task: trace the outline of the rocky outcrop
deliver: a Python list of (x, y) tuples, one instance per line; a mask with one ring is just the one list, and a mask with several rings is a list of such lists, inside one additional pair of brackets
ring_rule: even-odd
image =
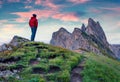
[(115, 59), (115, 57), (119, 58), (114, 54), (116, 54), (112, 49), (107, 41), (105, 34), (102, 28), (99, 23), (100, 22), (95, 22), (93, 19), (89, 18), (87, 27), (85, 27), (84, 23), (81, 28), (82, 29), (78, 28), (75, 28), (73, 32), (71, 33), (70, 33), (65, 29), (64, 28), (60, 28), (60, 30), (56, 32), (53, 33), (52, 38), (50, 42), (50, 44), (57, 46), (60, 46), (71, 50), (90, 51), (94, 52), (98, 54), (102, 54), (114, 57)]
[(113, 44), (115, 45), (110, 45), (111, 50), (114, 52), (116, 57), (120, 60), (120, 45), (117, 45)]
[(86, 29), (86, 33), (91, 36), (94, 36), (97, 40), (103, 44), (105, 44), (105, 46), (109, 46), (109, 45), (106, 38), (105, 34), (102, 28), (99, 23), (100, 22), (95, 22), (93, 19), (89, 18), (88, 23), (88, 25)]
[(69, 33), (66, 29), (62, 28), (59, 28), (61, 29), (57, 32), (54, 32), (52, 36), (53, 37), (55, 38), (52, 40), (51, 39), (51, 44), (58, 45), (65, 48), (72, 49), (71, 45), (72, 43), (71, 44), (72, 40), (71, 37), (71, 33)]
[(0, 48), (0, 52), (3, 51), (8, 50), (12, 50), (12, 47), (6, 44), (3, 44)]
[(14, 36), (10, 43), (9, 44), (13, 46), (18, 46), (22, 43), (29, 41), (28, 39), (18, 36)]
[(18, 47), (23, 43), (29, 41), (29, 40), (18, 36), (14, 36), (12, 40), (11, 39), (10, 43), (1, 45), (0, 48), (0, 52), (5, 51), (6, 51), (9, 50), (7, 51), (13, 50), (14, 47)]

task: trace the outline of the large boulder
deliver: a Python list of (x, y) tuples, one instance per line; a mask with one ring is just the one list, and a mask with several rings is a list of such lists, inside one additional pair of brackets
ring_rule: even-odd
[(10, 43), (9, 44), (13, 46), (17, 46), (16, 47), (20, 45), (22, 43), (29, 41), (28, 39), (18, 36), (14, 36)]
[(0, 48), (0, 52), (5, 51), (9, 50), (8, 51), (14, 50), (13, 49), (13, 47), (20, 47), (21, 44), (30, 40), (23, 38), (19, 36), (14, 36), (12, 40), (11, 39), (10, 43), (1, 45)]

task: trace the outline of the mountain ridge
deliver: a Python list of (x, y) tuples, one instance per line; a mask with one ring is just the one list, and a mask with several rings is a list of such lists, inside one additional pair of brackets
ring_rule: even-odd
[(62, 29), (66, 30), (65, 31), (61, 31), (59, 30), (53, 33), (50, 43), (51, 44), (56, 46), (60, 46), (71, 50), (79, 50), (79, 49), (81, 50), (92, 51), (98, 54), (101, 54), (111, 56), (114, 58), (120, 59), (120, 54), (116, 53), (120, 51), (118, 50), (116, 50), (116, 52), (114, 46), (111, 46), (111, 44), (109, 44), (105, 35), (104, 31), (101, 26), (99, 22), (98, 21), (96, 22), (91, 18), (89, 18), (88, 20), (88, 24), (85, 28), (85, 26), (83, 23), (80, 30), (80, 28), (74, 28), (73, 32), (71, 33), (69, 33), (66, 29), (62, 27)]

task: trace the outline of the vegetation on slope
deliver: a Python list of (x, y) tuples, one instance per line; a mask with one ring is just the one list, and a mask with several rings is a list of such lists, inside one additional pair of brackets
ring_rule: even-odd
[[(70, 82), (70, 74), (73, 68), (77, 66), (83, 59), (85, 59), (84, 68), (81, 74), (83, 78), (83, 82), (120, 82), (120, 62), (118, 62), (118, 61), (102, 55), (97, 55), (93, 53), (88, 53), (83, 55), (78, 53), (73, 52), (63, 48), (57, 47), (42, 43), (38, 42), (26, 42), (28, 43), (24, 43), (21, 47), (14, 51), (8, 56), (8, 55), (5, 57), (3, 57), (11, 61), (0, 63), (0, 68), (3, 68), (4, 66), (4, 70), (14, 70), (16, 69), (20, 71), (15, 74), (15, 75), (3, 77), (0, 77), (0, 81), (2, 82), (6, 81), (11, 82)], [(11, 60), (9, 59), (11, 59), (11, 56), (19, 60)], [(15, 76), (19, 76), (19, 78), (18, 78)]]
[(10, 82), (48, 82), (46, 81), (53, 82), (69, 82), (70, 80), (70, 73), (73, 68), (83, 59), (83, 56), (79, 54), (68, 50), (63, 48), (57, 47), (56, 47), (42, 43), (36, 42), (30, 42), (23, 44), (23, 46), (22, 46), (9, 56), (7, 56), (8, 60), (10, 57), (19, 57), (19, 60), (17, 61), (12, 61), (12, 63), (8, 62), (11, 64), (4, 69), (8, 69), (10, 70), (15, 69), (19, 69), (20, 71), (19, 73), (18, 71), (19, 78), (15, 78), (15, 76), (11, 76), (3, 79), (4, 78), (0, 78), (0, 81), (3, 81), (8, 80)]
[(85, 56), (87, 57), (86, 62), (84, 66), (84, 70), (82, 72), (83, 78), (83, 82), (120, 82), (120, 62), (119, 62), (115, 60), (102, 55), (98, 55), (91, 53), (87, 53)]

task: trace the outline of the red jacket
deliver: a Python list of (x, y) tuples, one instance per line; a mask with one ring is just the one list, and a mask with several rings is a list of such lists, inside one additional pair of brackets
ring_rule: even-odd
[(32, 27), (36, 27), (37, 29), (38, 25), (38, 22), (36, 18), (37, 17), (31, 17), (31, 19), (29, 21), (29, 26)]

